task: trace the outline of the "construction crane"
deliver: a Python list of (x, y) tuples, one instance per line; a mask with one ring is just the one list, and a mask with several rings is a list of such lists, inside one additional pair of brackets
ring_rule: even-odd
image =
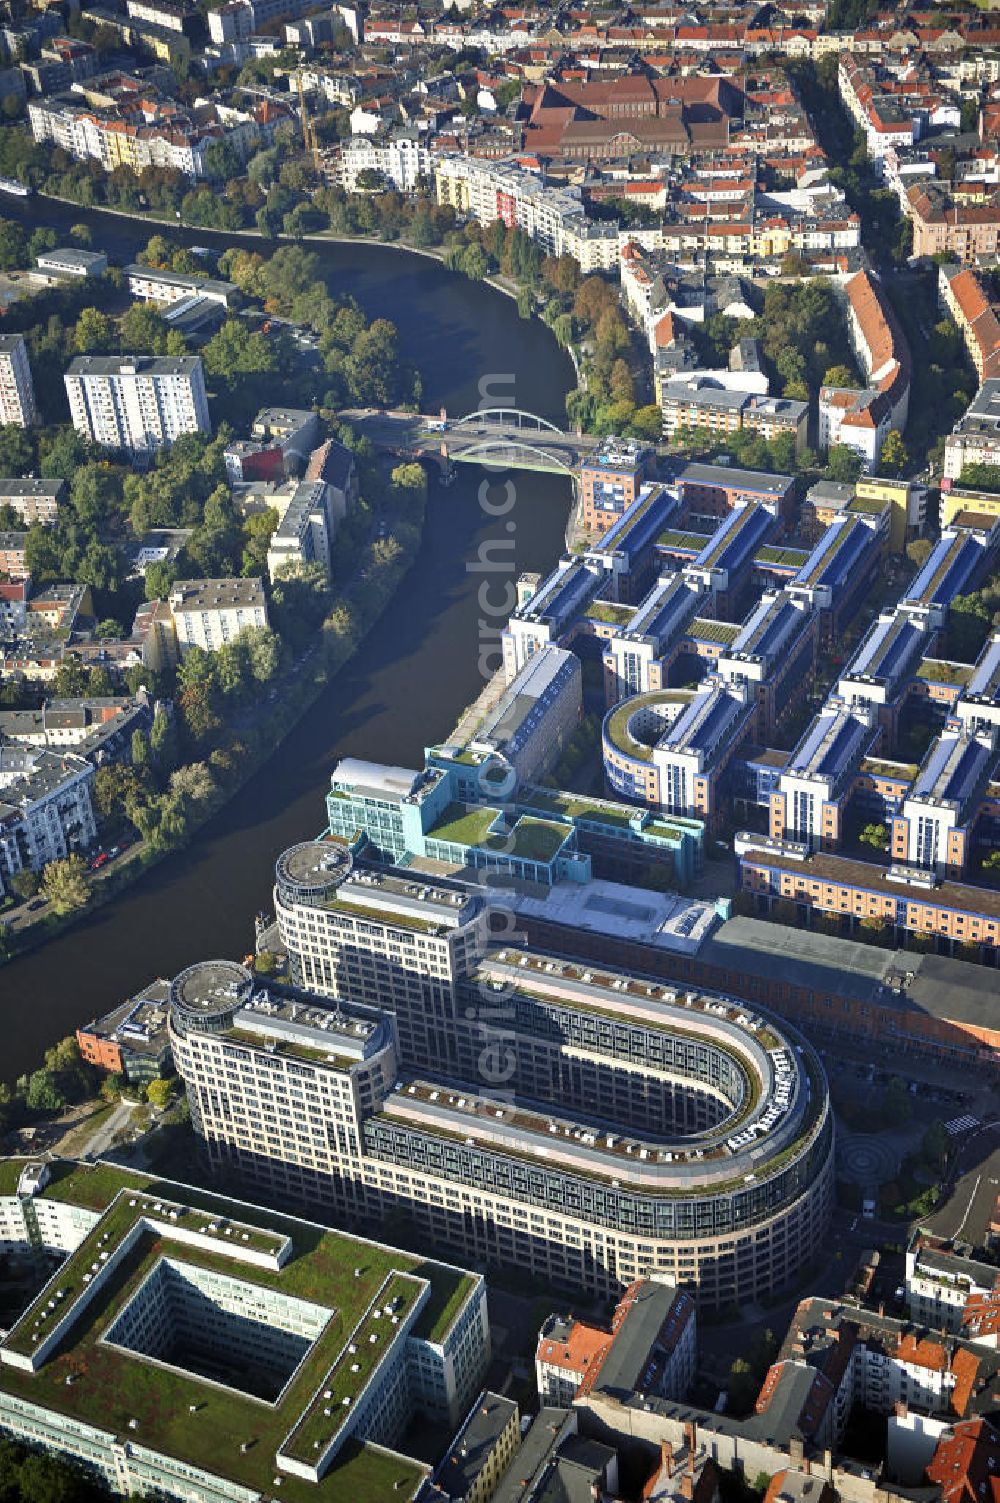
[(296, 74), (304, 148), (312, 154), (314, 168), (318, 175), (321, 169), (319, 144), (317, 138), (315, 124), (308, 111), (301, 71), (297, 69)]

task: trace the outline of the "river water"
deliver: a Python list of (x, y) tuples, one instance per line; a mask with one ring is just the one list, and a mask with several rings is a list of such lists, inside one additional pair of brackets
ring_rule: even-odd
[[(323, 797), (333, 764), (346, 754), (417, 768), (425, 745), (444, 737), (481, 686), (478, 591), (484, 579), (493, 578), (491, 601), (502, 601), (504, 582), (523, 569), (548, 570), (561, 550), (571, 496), (569, 480), (520, 472), (512, 477), (517, 500), (501, 521), (480, 505), (483, 470), (463, 466), (449, 489), (431, 484), (424, 540), (413, 569), (356, 655), (265, 765), (196, 837), (193, 846), (161, 863), (118, 900), (38, 950), (0, 969), (0, 999), (4, 1028), (0, 1078), (11, 1079), (37, 1065), (46, 1046), (130, 995), (156, 976), (170, 976), (195, 959), (242, 955), (253, 947), (253, 913), (269, 907), (273, 862), (284, 846), (318, 833), (324, 822)], [(398, 325), (404, 355), (417, 363), (424, 379), (424, 409), (464, 413), (480, 405), (483, 380), (494, 397), (560, 422), (573, 377), (571, 363), (539, 321), (520, 321), (512, 301), (490, 288), (465, 281), (425, 258), (366, 244), (327, 246), (319, 251), (331, 294), (354, 294), (369, 316), (386, 316)], [(32, 200), (0, 199), (0, 215), (63, 229), (79, 221), (91, 225), (94, 248), (108, 249), (113, 261), (126, 261), (159, 226)], [(469, 570), (492, 539), (492, 554), (510, 568), (493, 577)], [(181, 231), (184, 242), (218, 246), (241, 237)], [(500, 539), (514, 546), (498, 552)]]

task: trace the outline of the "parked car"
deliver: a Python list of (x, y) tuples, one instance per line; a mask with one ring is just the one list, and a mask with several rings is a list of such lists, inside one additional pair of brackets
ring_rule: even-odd
[(91, 863), (90, 871), (95, 871), (99, 870), (109, 862), (111, 858), (108, 852), (101, 851), (94, 859)]

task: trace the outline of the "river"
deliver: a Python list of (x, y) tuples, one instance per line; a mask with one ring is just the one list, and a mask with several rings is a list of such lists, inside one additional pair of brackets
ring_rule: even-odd
[[(520, 472), (513, 477), (517, 501), (503, 520), (489, 516), (478, 501), (484, 471), (459, 466), (457, 481), (447, 489), (431, 484), (423, 546), (399, 591), (358, 652), (266, 764), (196, 837), (191, 847), (163, 861), (123, 896), (39, 949), (0, 969), (0, 995), (5, 1037), (0, 1076), (10, 1080), (38, 1064), (47, 1045), (123, 1000), (156, 976), (169, 976), (200, 957), (243, 955), (253, 944), (253, 913), (270, 908), (273, 862), (283, 848), (322, 829), (323, 797), (334, 762), (347, 754), (417, 768), (425, 745), (445, 736), (480, 687), (478, 589), (485, 576), (468, 571), (485, 539), (513, 539), (509, 575), (498, 577), (492, 599), (502, 599), (501, 580), (525, 569), (548, 570), (561, 550), (570, 501), (569, 480)], [(383, 315), (397, 324), (404, 354), (418, 364), (424, 380), (424, 410), (468, 411), (480, 404), (480, 382), (510, 377), (501, 399), (556, 421), (565, 418), (564, 399), (574, 380), (570, 361), (539, 320), (521, 321), (511, 300), (490, 288), (465, 281), (429, 259), (361, 243), (324, 247), (319, 251), (331, 295), (351, 293), (370, 316)], [(81, 221), (91, 226), (94, 248), (108, 249), (114, 262), (130, 258), (160, 226), (33, 200), (0, 200), (0, 215), (62, 229)], [(251, 238), (201, 231), (177, 233), (186, 243), (258, 245)]]

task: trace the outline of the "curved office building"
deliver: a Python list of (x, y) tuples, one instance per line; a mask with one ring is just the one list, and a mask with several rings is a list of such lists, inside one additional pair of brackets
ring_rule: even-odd
[(272, 1194), (301, 1198), (342, 1219), (368, 1220), (402, 1212), (430, 1239), (480, 1263), (521, 1267), (553, 1282), (608, 1295), (649, 1272), (664, 1272), (696, 1292), (704, 1309), (763, 1297), (787, 1286), (823, 1244), (833, 1195), (833, 1123), (823, 1069), (813, 1050), (787, 1028), (734, 998), (685, 990), (516, 948), (488, 935), (488, 895), (405, 869), (367, 871), (337, 858), (336, 843), (320, 842), (286, 853), (276, 868), (279, 922), (297, 975), (311, 974), (328, 1000), (240, 999), (228, 1038), (211, 1007), (202, 1033), (182, 999), (173, 1003), (178, 1068), (187, 1082), (194, 1119), (214, 1162), (259, 1181)]

